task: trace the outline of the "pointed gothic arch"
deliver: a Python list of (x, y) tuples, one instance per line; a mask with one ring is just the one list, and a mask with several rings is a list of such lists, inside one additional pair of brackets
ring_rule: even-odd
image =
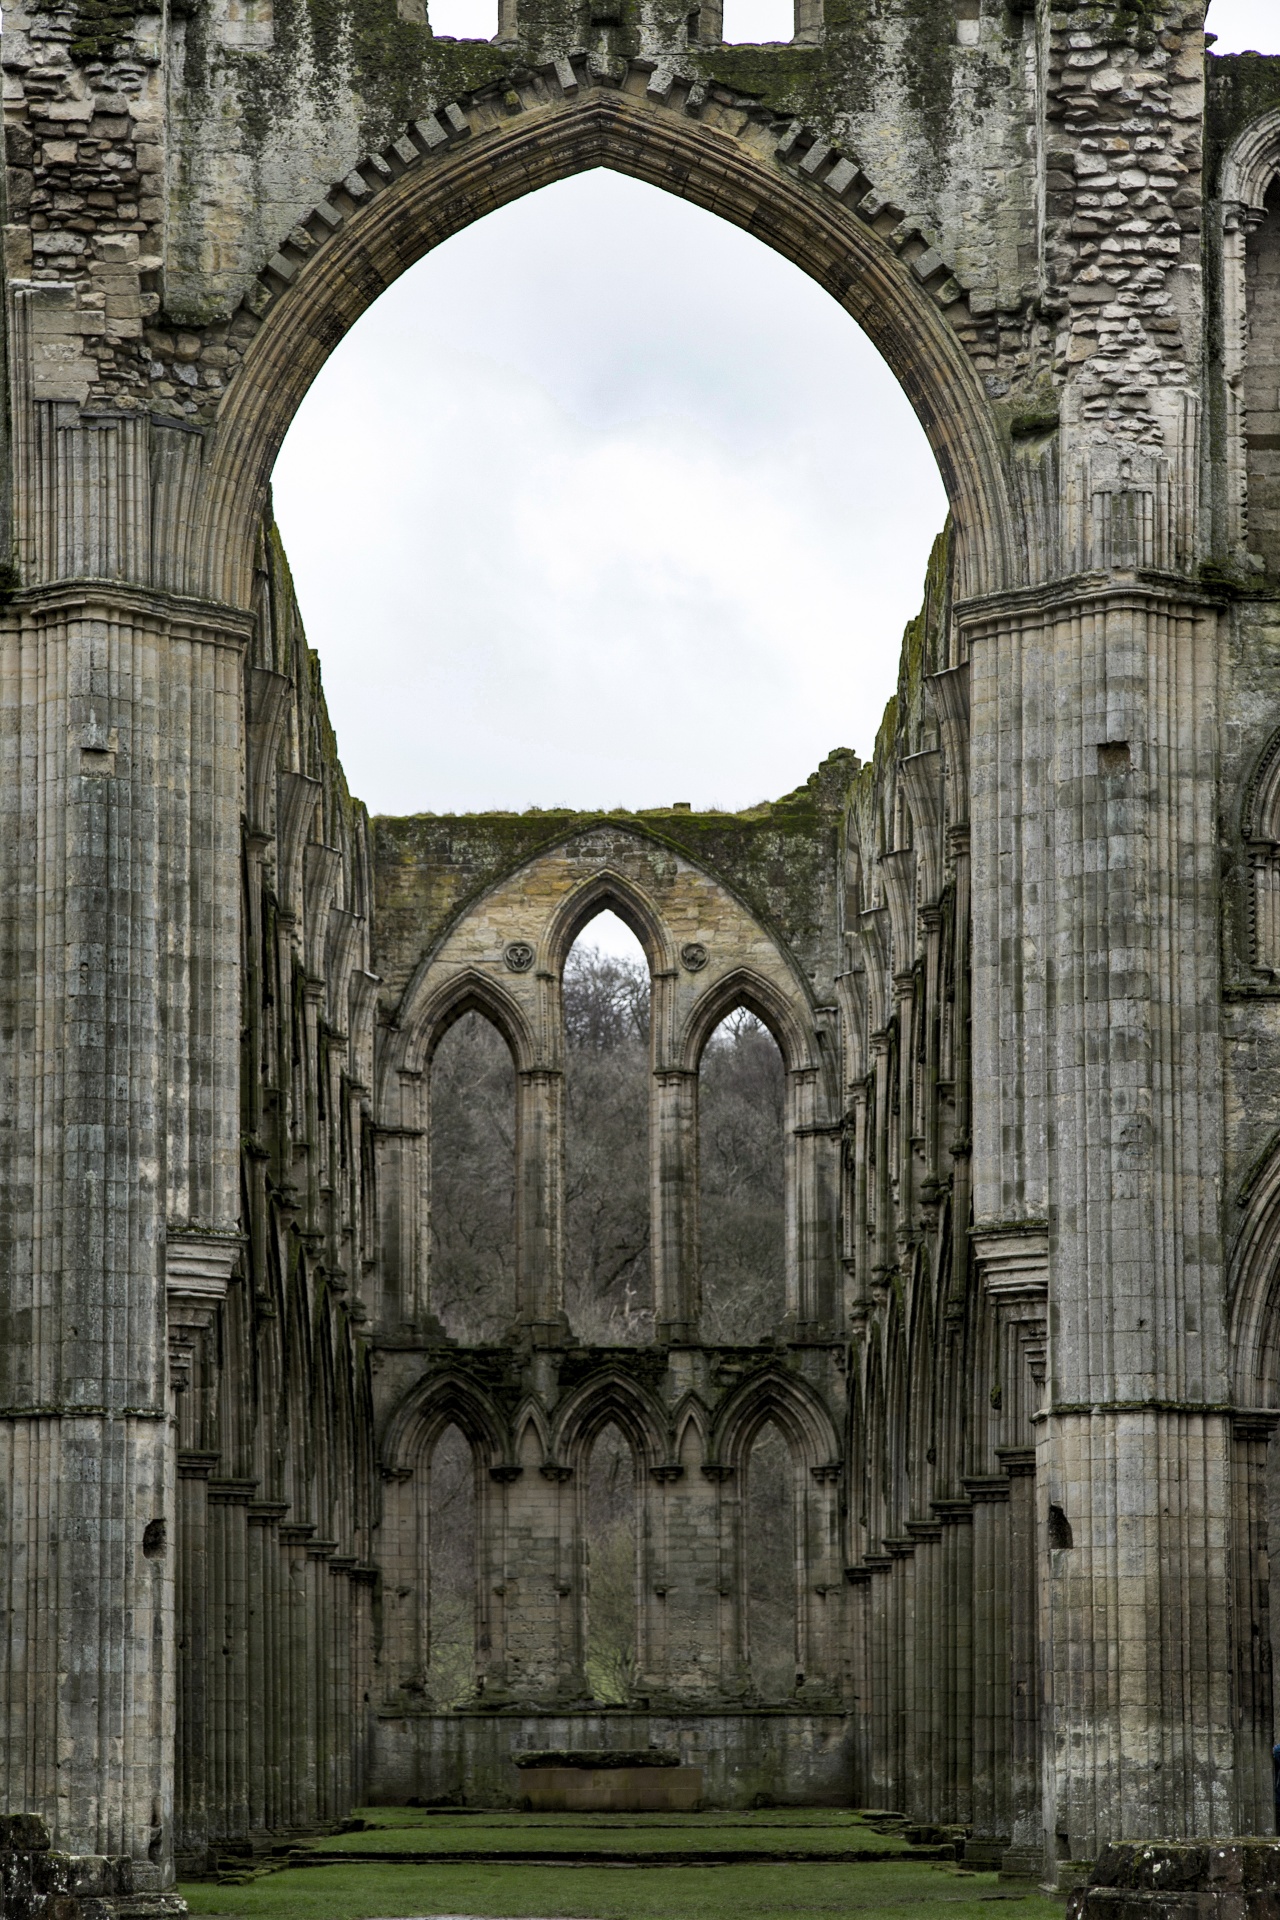
[(1273, 978), (1280, 973), (1280, 728), (1270, 736), (1247, 785), (1241, 813), (1241, 832), (1248, 861), (1247, 928), (1248, 961), (1254, 969)]
[(693, 1005), (678, 1036), (676, 1057), (685, 1071), (696, 1073), (706, 1044), (721, 1021), (738, 1008), (744, 1008), (761, 1021), (776, 1042), (788, 1073), (806, 1070), (819, 1064), (819, 1056), (807, 999), (798, 986), (793, 996), (787, 997), (776, 983), (751, 966), (737, 966), (712, 983)]
[(531, 1396), (523, 1399), (511, 1421), (513, 1441), (511, 1458), (514, 1463), (527, 1453), (530, 1440), (540, 1455), (539, 1464), (551, 1461), (554, 1456), (551, 1426), (544, 1408), (537, 1398)]
[(432, 1472), (437, 1446), (450, 1429), (460, 1433), (468, 1448), (474, 1492), (474, 1619), (465, 1685), (482, 1684), (491, 1661), (492, 1636), (488, 1629), (494, 1598), (486, 1571), (492, 1553), (488, 1509), (498, 1491), (492, 1476), (509, 1458), (506, 1427), (494, 1404), (463, 1372), (450, 1369), (428, 1375), (400, 1399), (386, 1424), (379, 1447), (381, 1480), (380, 1551), (387, 1577), (384, 1611), (384, 1696), (389, 1702), (421, 1696), (433, 1686), (433, 1598), (430, 1571), (430, 1543), (435, 1520)]
[(542, 961), (547, 971), (561, 978), (571, 950), (582, 933), (601, 912), (612, 911), (630, 929), (644, 951), (652, 979), (673, 971), (677, 963), (673, 943), (660, 911), (641, 886), (611, 865), (589, 876), (562, 901), (546, 925), (542, 937)]
[(716, 1459), (736, 1468), (741, 1466), (760, 1427), (772, 1418), (778, 1425), (807, 1469), (838, 1472), (841, 1459), (839, 1437), (824, 1402), (800, 1377), (774, 1368), (751, 1375), (721, 1409), (713, 1430)]
[(823, 141), (809, 146), (814, 165), (796, 171), (799, 129), (784, 142), (784, 125), (766, 111), (746, 115), (736, 135), (681, 111), (686, 88), (653, 88), (643, 68), (621, 90), (576, 67), (552, 83), (530, 74), (510, 90), (519, 111), (450, 110), (468, 138), (447, 136), (434, 116), (411, 126), (369, 173), (387, 184), (353, 203), (340, 181), (307, 224), (308, 244), (295, 259), (288, 242), (266, 267), (254, 305), (266, 316), (228, 388), (202, 478), (204, 502), (191, 552), (191, 571), (214, 596), (245, 604), (253, 534), (278, 447), (303, 395), (329, 352), (378, 294), (428, 250), (490, 210), (556, 179), (596, 166), (611, 167), (692, 201), (754, 233), (825, 287), (869, 336), (901, 383), (933, 446), (956, 520), (965, 590), (982, 591), (1019, 576), (1011, 501), (997, 429), (985, 392), (947, 314), (967, 315), (963, 292), (922, 239), (897, 253), (866, 210), (860, 218), (843, 196), (867, 176)]
[(711, 1458), (710, 1449), (712, 1424), (709, 1409), (699, 1395), (691, 1391), (683, 1396), (672, 1415), (671, 1428), (673, 1438), (672, 1461), (679, 1461), (691, 1434), (697, 1443), (703, 1462)]
[(1280, 110), (1271, 108), (1240, 130), (1224, 157), (1219, 178), (1218, 200), (1222, 245), (1222, 387), (1225, 433), (1227, 541), (1235, 556), (1246, 564), (1250, 543), (1250, 492), (1260, 476), (1251, 472), (1248, 389), (1251, 353), (1249, 265), (1254, 239), (1268, 219), (1268, 204), (1280, 172)]
[(529, 1070), (537, 1061), (537, 1043), (526, 1012), (498, 978), (471, 966), (428, 985), (425, 966), (405, 994), (399, 1026), (400, 1039), (381, 1077), (385, 1089), (395, 1073), (422, 1073), (429, 1067), (432, 1056), (449, 1029), (468, 1012), (478, 1012), (498, 1030), (509, 1047), (517, 1072)]
[(668, 1423), (660, 1406), (621, 1368), (593, 1375), (570, 1394), (556, 1411), (552, 1431), (555, 1458), (575, 1468), (585, 1460), (596, 1437), (608, 1424), (616, 1424), (633, 1448), (637, 1460), (645, 1469), (659, 1465), (668, 1457)]
[(446, 1369), (430, 1374), (403, 1397), (392, 1413), (381, 1436), (380, 1461), (384, 1474), (412, 1472), (448, 1425), (457, 1425), (487, 1466), (497, 1466), (511, 1457), (511, 1435), (497, 1407), (464, 1372)]

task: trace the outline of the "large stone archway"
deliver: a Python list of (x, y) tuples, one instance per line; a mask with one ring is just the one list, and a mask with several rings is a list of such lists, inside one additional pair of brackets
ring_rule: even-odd
[[(880, 347), (931, 437), (954, 512), (873, 766), (836, 759), (760, 818), (649, 820), (641, 836), (737, 903), (726, 976), (810, 1037), (792, 1150), (811, 1165), (812, 1272), (797, 1258), (785, 1364), (758, 1368), (761, 1406), (797, 1373), (823, 1396), (843, 1453), (803, 1463), (843, 1564), (838, 1597), (823, 1561), (825, 1653), (862, 1795), (969, 1825), (987, 1857), (1058, 1867), (1113, 1839), (1226, 1831), (1259, 1816), (1237, 1567), (1258, 1514), (1231, 1494), (1231, 1435), (1257, 1450), (1268, 1424), (1238, 1402), (1250, 1357), (1232, 1349), (1224, 1244), (1276, 1121), (1273, 971), (1251, 930), (1270, 861), (1249, 799), (1280, 717), (1273, 568), (1246, 536), (1271, 510), (1267, 390), (1270, 266), (1276, 73), (1206, 60), (1200, 9), (888, 4), (805, 15), (791, 46), (721, 47), (713, 6), (506, 4), (497, 43), (434, 41), (418, 0), (353, 0), (315, 15), (284, 0), (213, 0), (183, 11), (6, 9), (6, 584), (0, 687), (0, 1191), (4, 1221), (0, 1495), (7, 1661), (0, 1692), (4, 1806), (43, 1816), (66, 1848), (127, 1859), (136, 1887), (167, 1886), (176, 1845), (189, 1860), (337, 1817), (358, 1791), (381, 1651), (372, 1628), (387, 1517), (413, 1506), (396, 1442), (442, 1357), (413, 1275), (416, 1117), (408, 993), (486, 900), (577, 837), (621, 832), (595, 817), (499, 824), (473, 869), (437, 822), (370, 823), (347, 791), (264, 495), (280, 437), (323, 358), (398, 272), (488, 209), (587, 166), (616, 167), (736, 221), (824, 285)], [(567, 1528), (551, 1374), (586, 1393), (599, 1360), (571, 1359), (551, 1304), (510, 1349), (509, 1403), (442, 1381), (486, 1444), (495, 1505), (526, 1468)], [(654, 1356), (671, 1448), (654, 1506), (732, 1504), (715, 1422), (734, 1397), (678, 1385), (692, 1312), (676, 1149), (663, 1230), (679, 1286)], [(552, 1112), (535, 1016), (477, 946), (457, 991), (524, 1020), (531, 1111)], [(687, 1058), (662, 1065), (677, 1150)], [(557, 1686), (575, 1672), (572, 1633), (557, 1641)], [(1237, 1313), (1237, 1348), (1271, 1337)], [(590, 884), (626, 891), (603, 857)]]
[(377, 294), (420, 256), (490, 210), (575, 172), (608, 166), (683, 197), (756, 235), (826, 287), (870, 336), (913, 400), (938, 459), (956, 520), (961, 580), (975, 593), (1023, 578), (1026, 550), (1011, 498), (999, 428), (960, 333), (971, 318), (964, 294), (946, 264), (919, 233), (902, 234), (902, 209), (871, 210), (884, 200), (861, 170), (826, 144), (761, 110), (689, 108), (690, 87), (639, 64), (618, 85), (604, 82), (585, 61), (566, 61), (546, 75), (526, 76), (498, 100), (469, 103), (460, 132), (443, 113), (409, 127), (377, 160), (391, 169), (386, 183), (358, 203), (349, 183), (337, 182), (303, 231), (317, 233), (309, 249), (286, 246), (274, 255), (255, 292), (266, 311), (219, 412), (208, 486), (208, 525), (191, 565), (219, 596), (229, 595), (228, 556), (239, 552), (242, 581), (270, 468), (294, 410), (330, 349)]

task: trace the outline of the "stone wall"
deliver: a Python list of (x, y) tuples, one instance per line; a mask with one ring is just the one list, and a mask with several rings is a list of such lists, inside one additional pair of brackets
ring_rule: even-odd
[[(804, 0), (787, 46), (724, 48), (716, 6), (505, 4), (494, 42), (437, 41), (422, 0), (344, 0), (321, 14), (286, 0), (209, 0), (152, 14), (97, 0), (6, 9), (4, 588), (0, 642), (0, 1503), (6, 1667), (0, 1675), (0, 1805), (42, 1817), (67, 1854), (127, 1861), (134, 1889), (160, 1898), (174, 1866), (330, 1818), (364, 1787), (371, 1734), (408, 1743), (421, 1557), (411, 1486), (435, 1416), (464, 1406), (531, 1581), (484, 1652), (521, 1716), (582, 1706), (573, 1458), (591, 1403), (627, 1408), (672, 1569), (645, 1597), (648, 1676), (687, 1699), (696, 1662), (709, 1714), (746, 1705), (731, 1453), (766, 1404), (789, 1418), (815, 1536), (796, 1564), (812, 1710), (851, 1714), (859, 1795), (968, 1824), (990, 1858), (1050, 1867), (1156, 1833), (1200, 1837), (1270, 1820), (1269, 1529), (1280, 1516), (1271, 1434), (1280, 1415), (1280, 671), (1270, 544), (1273, 189), (1280, 170), (1280, 62), (1205, 59), (1200, 7)], [(347, 795), (269, 521), (269, 470), (288, 422), (324, 358), (377, 294), (431, 247), (502, 202), (595, 165), (614, 166), (736, 222), (808, 271), (866, 330), (910, 395), (937, 455), (953, 512), (872, 765), (838, 763), (763, 817), (368, 824)], [(642, 1360), (578, 1348), (558, 1296), (557, 969), (579, 886), (599, 884), (646, 928), (663, 1008), (654, 1063), (660, 1337)], [(693, 1076), (706, 1018), (745, 981), (781, 1039), (789, 1070), (789, 1304), (770, 1346), (733, 1375), (698, 1338)], [(514, 1042), (524, 1118), (520, 1319), (502, 1358), (448, 1349), (431, 1323), (421, 1156), (431, 1037), (458, 992), (501, 1012)]]
[(590, 1710), (533, 1716), (471, 1712), (380, 1720), (374, 1732), (370, 1802), (403, 1805), (408, 1801), (475, 1806), (509, 1807), (521, 1805), (520, 1776), (511, 1759), (512, 1753), (541, 1747), (659, 1749), (680, 1754), (682, 1765), (702, 1769), (704, 1806), (743, 1810), (766, 1805), (850, 1806), (856, 1794), (853, 1727), (846, 1713), (812, 1713), (762, 1708), (753, 1711), (664, 1713)]
[(43, 1916), (56, 1915), (58, 1920), (174, 1920), (186, 1911), (185, 1902), (175, 1894), (137, 1888), (132, 1859), (69, 1855), (51, 1850), (47, 1829), (37, 1817), (0, 1815), (0, 1915), (3, 1920), (42, 1920)]
[[(831, 1797), (838, 1776), (863, 1800), (970, 1827), (976, 1853), (1020, 1871), (1041, 1860), (1035, 1632), (1034, 1424), (1046, 1380), (1046, 1229), (972, 1231), (969, 1011), (968, 661), (955, 658), (950, 539), (932, 557), (923, 612), (905, 635), (900, 685), (868, 767), (836, 754), (799, 793), (746, 815), (540, 813), (377, 822), (378, 968), (384, 982), (381, 1328), (375, 1398), (383, 1413), (381, 1560), (387, 1583), (372, 1790), (385, 1797), (502, 1797), (511, 1745), (595, 1739), (596, 1717), (582, 1702), (582, 1522), (573, 1484), (604, 1414), (620, 1420), (643, 1465), (637, 1691), (675, 1716), (661, 1734), (718, 1753), (710, 1794), (723, 1804)], [(539, 1241), (533, 1223), (557, 1217), (558, 1159), (522, 1156), (517, 1331), (507, 1349), (460, 1350), (435, 1327), (421, 1224), (431, 1126), (425, 1089), (434, 1039), (464, 1005), (478, 1007), (509, 1037), (529, 1141), (558, 1139), (558, 977), (576, 930), (604, 905), (627, 917), (647, 950), (653, 977), (656, 1347), (583, 1349), (565, 1318), (556, 1233)], [(830, 1268), (807, 1275), (793, 1230), (787, 1316), (764, 1351), (701, 1346), (696, 1258), (696, 1041), (740, 997), (774, 1026), (793, 1081), (812, 1085), (797, 1122), (811, 1147), (841, 1140), (840, 1161), (806, 1199), (804, 1156), (791, 1159), (792, 1222), (831, 1209)], [(754, 1689), (741, 1586), (741, 1434), (766, 1410), (777, 1416), (817, 1485), (810, 1540), (839, 1539), (830, 1570), (810, 1548), (799, 1595), (804, 1699), (841, 1708), (838, 1766), (773, 1753), (795, 1716), (729, 1710)], [(461, 1425), (491, 1483), (480, 1502), (478, 1688), (502, 1713), (433, 1714), (421, 1528), (430, 1446), (446, 1418)]]
[(193, 1257), (169, 1278), (170, 1375), (177, 1425), (176, 1599), (179, 1655), (173, 1846), (183, 1870), (200, 1870), (285, 1833), (312, 1831), (341, 1817), (363, 1790), (377, 1572), (372, 1559), (376, 1508), (369, 1337), (361, 1290), (375, 1251), (370, 1103), (375, 983), (368, 970), (372, 889), (367, 816), (346, 790), (321, 692), (317, 659), (307, 648), (278, 536), (268, 524), (260, 541), (252, 640), (245, 657), (247, 733), (242, 872), (241, 1227), (228, 1275), (215, 1287)]

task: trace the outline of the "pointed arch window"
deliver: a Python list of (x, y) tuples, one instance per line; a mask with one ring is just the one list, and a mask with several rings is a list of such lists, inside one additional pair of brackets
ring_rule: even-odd
[(476, 1469), (472, 1446), (457, 1424), (449, 1423), (432, 1446), (427, 1472), (424, 1580), (428, 1594), (426, 1664), (428, 1698), (436, 1709), (458, 1705), (473, 1697), (476, 1687), (477, 1516)]
[(745, 1007), (730, 1012), (711, 1033), (700, 1059), (698, 1091), (699, 1262), (701, 1279), (703, 1336), (712, 1343), (738, 1344), (766, 1339), (784, 1318), (786, 1289), (785, 1171), (786, 1077), (781, 1052), (770, 1030)]
[(430, 1153), (429, 1270), (431, 1308), (447, 1335), (467, 1344), (499, 1341), (513, 1322), (516, 1308), (515, 1152), (516, 1104), (514, 1067), (507, 1041), (482, 1013), (467, 1010), (449, 1029), (437, 1045), (430, 1066)]
[(1280, 112), (1273, 108), (1250, 120), (1224, 157), (1219, 180), (1222, 218), (1222, 359), (1226, 478), (1226, 521), (1229, 544), (1237, 564), (1248, 571), (1280, 571), (1280, 403), (1277, 399), (1277, 356), (1274, 346), (1276, 301), (1280, 291)]
[(649, 1153), (650, 1061), (649, 1048), (650, 972), (645, 954), (633, 932), (605, 908), (581, 932), (567, 956), (563, 980), (565, 1044), (565, 1308), (578, 1338), (601, 1344), (635, 1343), (653, 1337)]
[(1246, 242), (1247, 357), (1244, 384), (1247, 479), (1247, 535), (1249, 552), (1262, 562), (1268, 575), (1280, 574), (1280, 177), (1276, 177), (1267, 190), (1263, 210), (1249, 220)]
[(746, 1643), (753, 1692), (764, 1702), (779, 1702), (792, 1697), (804, 1677), (798, 1673), (797, 1516), (796, 1470), (791, 1448), (776, 1421), (767, 1418), (756, 1433), (747, 1456), (743, 1537)]
[(592, 1698), (605, 1703), (624, 1704), (633, 1696), (637, 1669), (639, 1536), (638, 1532), (637, 1463), (631, 1444), (615, 1422), (607, 1423), (592, 1441), (586, 1477), (584, 1522), (586, 1574), (585, 1671)]
[(1280, 730), (1270, 739), (1248, 788), (1242, 815), (1242, 830), (1249, 858), (1248, 933), (1249, 960), (1254, 968), (1274, 979), (1280, 976)]

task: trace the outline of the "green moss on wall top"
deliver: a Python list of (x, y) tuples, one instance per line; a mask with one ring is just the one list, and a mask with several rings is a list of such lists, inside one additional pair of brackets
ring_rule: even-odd
[(109, 57), (117, 44), (131, 32), (138, 8), (133, 0), (79, 0), (74, 17), (74, 36), (70, 44), (70, 51), (77, 60), (99, 60)]
[(1219, 170), (1223, 157), (1240, 132), (1263, 113), (1280, 106), (1280, 55), (1243, 54), (1228, 56), (1209, 56), (1206, 116), (1206, 175), (1211, 191), (1217, 191)]
[(451, 924), (485, 891), (538, 854), (594, 829), (622, 827), (686, 856), (730, 887), (762, 922), (802, 955), (811, 953), (825, 923), (825, 894), (835, 870), (840, 821), (860, 761), (849, 749), (833, 751), (803, 786), (775, 801), (735, 813), (670, 807), (634, 812), (531, 809), (523, 813), (378, 817), (373, 821), (379, 965), (391, 978), (402, 977), (407, 965), (436, 946)]
[[(520, 0), (517, 43), (435, 40), (428, 23), (403, 18), (396, 0), (274, 0), (272, 46), (252, 51), (224, 48), (211, 37), (209, 9), (196, 5), (188, 18), (184, 106), (191, 124), (220, 109), (212, 82), (231, 83), (244, 135), (252, 148), (263, 149), (293, 115), (337, 114), (350, 94), (357, 103), (362, 143), (371, 150), (383, 145), (426, 109), (507, 83), (557, 53), (592, 48), (621, 70), (650, 47), (638, 0), (615, 0), (606, 23), (603, 8), (586, 0)], [(796, 116), (836, 139), (891, 86), (915, 116), (916, 165), (922, 177), (943, 178), (948, 150), (975, 112), (995, 108), (1019, 34), (1017, 22), (1002, 15), (1004, 38), (990, 38), (982, 50), (958, 46), (954, 0), (828, 0), (821, 44), (687, 46), (682, 49), (685, 7), (674, 0), (661, 31), (687, 70), (786, 116)], [(80, 0), (85, 13), (117, 7), (122, 0)]]

